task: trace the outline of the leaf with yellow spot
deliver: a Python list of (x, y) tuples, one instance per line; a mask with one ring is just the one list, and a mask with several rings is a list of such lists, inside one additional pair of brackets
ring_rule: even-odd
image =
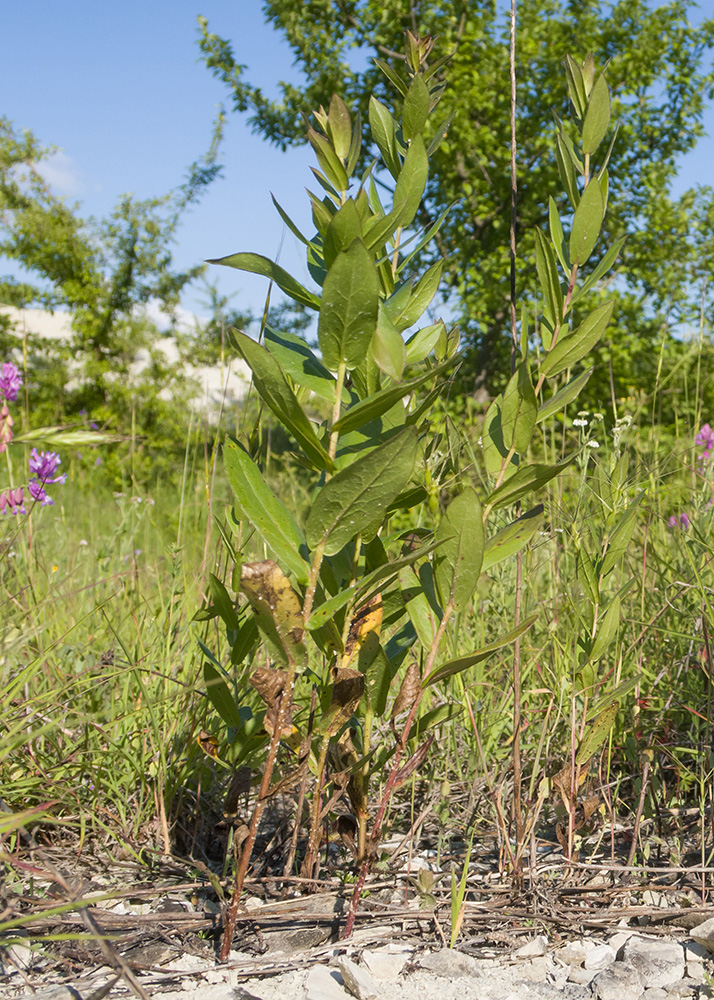
[(303, 669), (307, 664), (307, 652), (304, 642), (304, 625), (300, 600), (282, 569), (272, 559), (259, 562), (244, 564), (241, 569), (241, 589), (248, 599), (255, 613), (258, 626), (279, 659), (286, 665)]
[(342, 668), (347, 668), (357, 655), (359, 668), (362, 673), (366, 672), (377, 654), (380, 637), (383, 614), (383, 609), (381, 593), (378, 593), (358, 609), (351, 621), (341, 664)]

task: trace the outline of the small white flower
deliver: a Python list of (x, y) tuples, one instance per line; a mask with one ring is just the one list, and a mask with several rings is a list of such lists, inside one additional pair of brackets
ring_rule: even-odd
[(573, 420), (573, 426), (580, 427), (587, 427), (589, 422), (585, 419), (581, 419), (577, 418)]
[(80, 539), (79, 543), (78, 543), (80, 547), (83, 547), (88, 546), (88, 541), (85, 539)]
[(593, 416), (593, 420), (596, 421), (600, 421), (604, 420), (604, 415), (601, 413), (594, 413)]
[(588, 417), (589, 415), (589, 411), (588, 411), (580, 410), (582, 411), (578, 411), (578, 416), (581, 417)]
[(590, 440), (587, 442), (587, 446), (591, 448), (599, 448), (599, 442), (595, 440)]

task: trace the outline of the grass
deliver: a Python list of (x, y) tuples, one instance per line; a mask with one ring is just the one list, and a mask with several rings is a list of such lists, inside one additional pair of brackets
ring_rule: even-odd
[[(172, 852), (223, 868), (210, 840), (239, 759), (224, 726), (205, 697), (199, 637), (225, 663), (227, 647), (215, 620), (192, 624), (193, 614), (205, 603), (209, 571), (230, 580), (230, 558), (217, 524), (229, 499), (226, 485), (205, 451), (190, 447), (183, 480), (152, 493), (116, 494), (85, 470), (55, 492), (56, 506), (34, 512), (30, 524), (6, 517), (0, 573), (0, 637), (2, 849), (6, 863), (21, 853), (20, 821), (45, 843), (62, 841), (68, 828), (79, 852), (99, 843), (140, 861)], [(525, 555), (522, 619), (535, 612), (539, 619), (522, 646), (524, 801), (527, 831), (550, 839), (564, 812), (550, 780), (570, 760), (593, 709), (619, 691), (620, 709), (612, 732), (583, 786), (574, 844), (599, 828), (598, 847), (623, 860), (615, 832), (618, 820), (631, 824), (639, 802), (643, 835), (635, 844), (640, 864), (658, 848), (650, 833), (686, 839), (681, 807), (694, 807), (699, 861), (710, 865), (713, 849), (710, 819), (714, 757), (712, 749), (712, 511), (709, 506), (713, 469), (697, 461), (692, 420), (665, 428), (630, 421), (608, 427), (601, 419), (567, 429), (568, 444), (597, 440), (599, 448), (584, 447), (579, 464), (546, 495), (547, 526)], [(444, 724), (425, 776), (411, 782), (409, 794), (434, 795), (441, 828), (463, 834), (497, 828), (505, 863), (513, 849), (509, 841), (512, 700), (508, 648), (425, 696), (421, 712), (459, 713), (455, 723)], [(578, 666), (584, 625), (578, 546), (597, 554), (610, 536), (619, 514), (644, 490), (633, 537), (608, 584), (608, 598), (622, 593), (622, 618), (606, 656), (589, 673)], [(515, 595), (514, 568), (507, 562), (493, 569), (473, 604), (449, 632), (449, 654), (460, 655), (488, 643), (511, 628)], [(269, 464), (273, 479), (298, 507), (307, 503), (308, 483), (275, 452)], [(547, 456), (563, 449), (558, 426), (547, 430), (540, 445)], [(462, 422), (466, 436), (477, 437), (479, 414)], [(444, 786), (471, 790), (451, 805)], [(685, 511), (691, 521), (688, 529), (668, 522)], [(217, 759), (205, 752), (206, 734), (217, 742)], [(590, 796), (592, 816), (585, 823), (582, 803)], [(415, 517), (428, 527), (429, 510), (416, 510)], [(392, 739), (385, 720), (380, 738)], [(247, 758), (257, 774), (261, 761)]]

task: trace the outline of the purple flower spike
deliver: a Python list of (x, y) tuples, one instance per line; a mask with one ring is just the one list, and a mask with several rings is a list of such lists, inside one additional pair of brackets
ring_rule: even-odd
[(14, 515), (20, 513), (25, 514), (26, 512), (23, 502), (23, 487), (18, 487), (13, 489), (9, 489), (0, 494), (0, 513), (4, 513), (8, 512)]
[(41, 483), (31, 479), (28, 484), (28, 490), (34, 502), (39, 503), (43, 506), (54, 504), (54, 500), (46, 494), (44, 487)]
[(698, 457), (700, 461), (704, 463), (708, 462), (714, 450), (714, 429), (706, 422), (700, 429), (695, 438), (695, 444), (702, 449), (702, 453)]
[(53, 452), (39, 452), (33, 447), (29, 461), (30, 474), (43, 484), (52, 483), (63, 483), (67, 480), (65, 475), (55, 476), (58, 466), (62, 463), (58, 454)]
[(22, 377), (15, 365), (9, 362), (5, 362), (2, 366), (2, 371), (0, 374), (0, 395), (10, 402), (16, 402), (19, 390), (22, 384)]
[(680, 528), (683, 530), (687, 530), (691, 524), (690, 520), (686, 513), (682, 513), (681, 515), (671, 515), (668, 521), (668, 525), (673, 528)]
[(13, 439), (13, 430), (14, 420), (10, 414), (6, 403), (3, 403), (0, 413), (0, 455), (6, 450), (8, 443)]

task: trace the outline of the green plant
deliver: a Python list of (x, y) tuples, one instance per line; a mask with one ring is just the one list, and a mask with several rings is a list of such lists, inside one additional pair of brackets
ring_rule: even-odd
[[(315, 295), (273, 262), (252, 253), (238, 253), (215, 262), (266, 275), (291, 298), (318, 313), (319, 359), (301, 338), (266, 327), (262, 345), (234, 330), (231, 342), (251, 368), (257, 394), (291, 436), (314, 482), (308, 514), (303, 520), (276, 496), (260, 471), (260, 439), (256, 433), (225, 441), (224, 463), (236, 501), (223, 536), (235, 565), (230, 584), (244, 599), (237, 604), (220, 578), (211, 576), (211, 603), (197, 618), (222, 618), (231, 655), (228, 669), (204, 642), (206, 691), (229, 729), (235, 759), (266, 759), (248, 834), (241, 846), (221, 954), (227, 957), (243, 885), (265, 804), (279, 789), (298, 788), (298, 827), (310, 771), (314, 778), (303, 878), (315, 879), (324, 820), (345, 794), (356, 817), (356, 861), (360, 869), (344, 934), (349, 935), (367, 871), (372, 863), (391, 795), (426, 762), (434, 738), (425, 731), (455, 713), (447, 700), (418, 715), (424, 699), (445, 682), (519, 639), (536, 621), (518, 614), (511, 630), (468, 655), (445, 659), (440, 647), (450, 625), (467, 611), (482, 572), (519, 553), (543, 523), (541, 504), (521, 513), (520, 503), (572, 465), (576, 454), (551, 464), (527, 461), (535, 429), (576, 399), (591, 372), (557, 382), (590, 351), (608, 325), (612, 301), (573, 320), (585, 294), (616, 260), (620, 243), (610, 249), (580, 285), (578, 276), (595, 251), (607, 203), (609, 150), (593, 165), (611, 123), (609, 89), (590, 55), (581, 66), (568, 58), (567, 75), (579, 144), (563, 123), (558, 126), (559, 167), (574, 216), (567, 239), (554, 200), (550, 204), (550, 238), (537, 231), (536, 262), (544, 306), (537, 328), (537, 356), (532, 358), (534, 337), (524, 312), (507, 387), (491, 404), (483, 424), (480, 492), (460, 469), (458, 441), (430, 431), (429, 408), (456, 360), (457, 335), (438, 322), (403, 337), (418, 322), (439, 288), (441, 260), (417, 277), (414, 255), (438, 233), (443, 215), (422, 234), (414, 227), (433, 155), (447, 126), (430, 127), (430, 118), (445, 88), (437, 73), (444, 60), (426, 66), (433, 42), (406, 34), (407, 80), (387, 74), (406, 94), (400, 124), (376, 98), (369, 105), (370, 130), (384, 171), (394, 182), (391, 207), (379, 200), (375, 159), (350, 194), (352, 174), (359, 159), (362, 131), (339, 96), (317, 111), (307, 133), (320, 165), (315, 174), (325, 196), (310, 195), (317, 234), (308, 241), (279, 207), (282, 218), (306, 247), (309, 271), (322, 292)], [(331, 417), (316, 428), (305, 408), (310, 390), (331, 405)], [(370, 780), (389, 768), (368, 835)], [(515, 519), (487, 538), (492, 511), (517, 508)], [(392, 518), (419, 509), (410, 533), (392, 530)], [(286, 774), (273, 781), (281, 741), (293, 757)], [(249, 539), (262, 542), (267, 559), (244, 561)], [(247, 682), (263, 703), (245, 695)], [(231, 670), (241, 671), (233, 692)], [(383, 738), (386, 721), (395, 739)]]

